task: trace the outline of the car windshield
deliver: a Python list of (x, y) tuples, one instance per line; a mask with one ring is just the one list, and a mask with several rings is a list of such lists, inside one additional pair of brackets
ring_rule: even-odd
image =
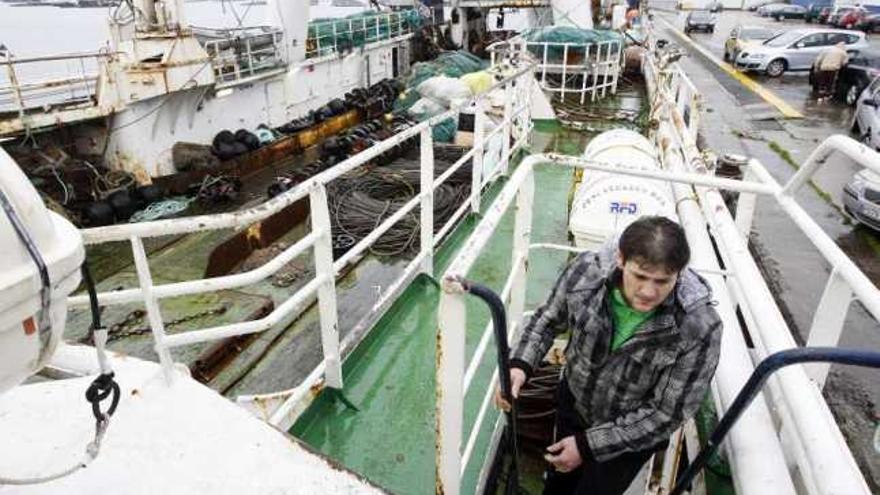
[(695, 11), (690, 13), (690, 17), (692, 20), (699, 21), (709, 20), (712, 18), (712, 14), (707, 11)]
[(755, 40), (765, 40), (770, 38), (776, 33), (772, 30), (763, 28), (744, 28), (740, 37), (744, 39)]
[(772, 47), (779, 47), (786, 46), (801, 38), (804, 34), (803, 32), (795, 31), (788, 31), (779, 34), (767, 40), (762, 44)]

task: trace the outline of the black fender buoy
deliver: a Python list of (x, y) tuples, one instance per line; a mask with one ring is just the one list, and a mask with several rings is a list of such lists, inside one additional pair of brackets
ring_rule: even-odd
[(114, 213), (113, 208), (108, 201), (97, 201), (87, 205), (83, 211), (83, 216), (87, 224), (94, 227), (110, 225), (114, 223)]
[(113, 193), (108, 197), (108, 201), (112, 208), (115, 215), (118, 220), (126, 220), (137, 210), (137, 204), (133, 200), (127, 190), (121, 190)]

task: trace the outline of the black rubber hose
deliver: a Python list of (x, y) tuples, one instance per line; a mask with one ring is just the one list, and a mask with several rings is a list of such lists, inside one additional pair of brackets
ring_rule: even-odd
[(508, 401), (511, 407), (505, 414), (508, 426), (508, 444), (511, 454), (511, 458), (505, 492), (509, 495), (519, 493), (517, 422), (516, 403), (512, 394), (510, 378), (510, 369), (508, 360), (509, 352), (505, 306), (499, 296), (491, 289), (481, 284), (467, 280), (461, 280), (464, 290), (484, 301), (489, 308), (492, 316), (494, 333), (497, 352), (497, 360), (501, 392), (504, 399)]
[(84, 260), (81, 269), (83, 280), (86, 286), (89, 298), (92, 321), (91, 334), (94, 330), (102, 328), (101, 323), (101, 314), (98, 302), (94, 280), (87, 260)]
[(759, 364), (715, 429), (703, 449), (678, 480), (670, 495), (679, 495), (689, 486), (696, 475), (706, 464), (711, 456), (716, 452), (724, 438), (741, 415), (762, 388), (764, 384), (775, 371), (790, 365), (808, 362), (825, 362), (866, 367), (880, 368), (880, 352), (867, 351), (858, 349), (847, 349), (824, 347), (807, 347), (778, 352), (769, 356)]

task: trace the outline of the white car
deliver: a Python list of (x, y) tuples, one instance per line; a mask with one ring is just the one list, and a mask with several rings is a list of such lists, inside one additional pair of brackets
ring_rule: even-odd
[(880, 77), (873, 80), (862, 92), (858, 98), (853, 119), (852, 130), (861, 141), (866, 145), (874, 149), (880, 150)]
[(856, 52), (870, 48), (866, 40), (865, 33), (835, 29), (812, 28), (787, 31), (781, 33), (765, 41), (759, 45), (751, 46), (741, 51), (736, 57), (735, 66), (740, 69), (750, 71), (764, 72), (771, 77), (778, 77), (787, 71), (808, 71), (819, 54), (824, 50), (840, 42), (845, 43), (845, 49), (849, 52)]
[(863, 169), (854, 175), (850, 182), (844, 186), (843, 195), (844, 210), (852, 217), (859, 222), (875, 230), (880, 230), (880, 176), (868, 169)]

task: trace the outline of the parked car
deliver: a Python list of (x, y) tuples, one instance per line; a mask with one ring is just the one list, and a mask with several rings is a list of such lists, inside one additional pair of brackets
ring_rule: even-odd
[(809, 5), (805, 14), (804, 18), (806, 23), (818, 22), (818, 18), (823, 9), (828, 8), (830, 12), (830, 4), (824, 3), (815, 3)]
[(751, 46), (746, 50), (741, 51), (734, 62), (736, 67), (745, 70), (763, 72), (772, 77), (778, 77), (787, 71), (808, 71), (821, 51), (839, 42), (844, 42), (847, 52), (859, 52), (868, 48), (868, 44), (864, 33), (840, 30), (817, 28), (810, 29), (798, 29), (783, 32), (765, 41), (759, 45)]
[(778, 21), (782, 21), (784, 19), (804, 19), (807, 10), (805, 7), (798, 5), (789, 5), (777, 10), (771, 16)]
[(737, 25), (731, 31), (725, 42), (724, 49), (724, 61), (732, 61), (736, 60), (738, 54), (747, 46), (757, 44), (774, 36), (777, 32), (772, 29), (756, 25)]
[(863, 169), (855, 174), (849, 182), (844, 186), (843, 193), (844, 209), (849, 215), (859, 222), (875, 230), (880, 230), (880, 176), (869, 169)]
[(871, 84), (880, 74), (880, 52), (874, 51), (865, 51), (852, 56), (845, 67), (843, 68), (838, 76), (835, 96), (840, 100), (851, 106), (855, 106), (863, 90)]
[(816, 22), (820, 24), (827, 24), (829, 18), (833, 9), (830, 5), (822, 8), (816, 18)]
[(844, 13), (837, 21), (837, 27), (848, 29), (852, 29), (868, 14), (867, 10), (860, 8), (855, 8)]
[(880, 14), (869, 14), (864, 17), (856, 24), (855, 28), (866, 32), (880, 32)]
[(685, 22), (684, 32), (687, 34), (694, 31), (704, 31), (709, 33), (713, 33), (716, 22), (715, 16), (707, 10), (696, 10), (689, 12)]
[(838, 6), (833, 8), (827, 20), (827, 24), (833, 26), (837, 26), (840, 19), (847, 13), (853, 10), (857, 9), (857, 7), (849, 5), (851, 6)]
[(868, 87), (863, 90), (858, 98), (851, 131), (856, 134), (863, 143), (872, 148), (880, 150), (880, 78), (875, 78)]
[(756, 10), (758, 14), (763, 17), (770, 17), (778, 11), (790, 5), (789, 4), (783, 3), (772, 3), (760, 7)]
[(751, 11), (755, 11), (761, 7), (772, 3), (779, 3), (779, 1), (777, 0), (758, 0), (748, 6), (748, 10)]

